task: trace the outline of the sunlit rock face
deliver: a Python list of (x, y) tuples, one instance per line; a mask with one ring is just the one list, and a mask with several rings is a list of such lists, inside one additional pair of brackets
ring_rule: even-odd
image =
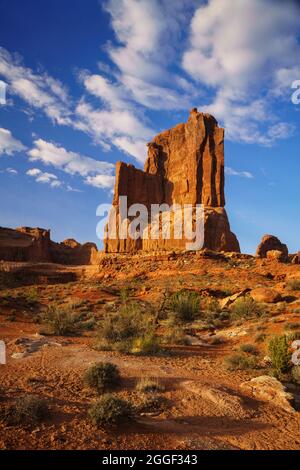
[[(144, 235), (135, 240), (129, 237), (125, 239), (119, 238), (119, 225), (125, 221), (120, 216), (119, 196), (126, 196), (128, 208), (134, 204), (143, 204), (150, 211), (153, 204), (165, 204), (169, 206), (190, 204), (193, 208), (200, 204), (204, 205), (204, 242), (202, 247), (217, 251), (240, 251), (239, 243), (235, 235), (231, 232), (227, 215), (225, 210), (224, 181), (224, 129), (220, 128), (214, 117), (208, 114), (200, 113), (196, 109), (192, 109), (187, 123), (178, 125), (157, 135), (148, 145), (148, 157), (143, 171), (122, 162), (118, 163), (116, 169), (116, 179), (113, 205), (116, 211), (117, 226), (116, 237), (111, 237), (109, 232), (104, 244), (106, 252), (132, 252), (140, 250), (151, 251), (185, 249), (187, 242), (186, 238), (176, 239), (172, 234), (172, 219), (171, 223), (171, 237), (167, 238), (152, 239)], [(127, 217), (128, 223), (134, 219)], [(143, 234), (150, 232), (146, 229)]]

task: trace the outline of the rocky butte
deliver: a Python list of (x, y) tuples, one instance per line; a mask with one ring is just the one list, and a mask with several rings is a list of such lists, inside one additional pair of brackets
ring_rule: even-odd
[[(190, 113), (187, 123), (179, 125), (156, 136), (148, 145), (148, 157), (143, 171), (123, 162), (118, 162), (116, 169), (116, 179), (113, 204), (117, 214), (117, 223), (123, 222), (120, 218), (119, 196), (128, 196), (128, 207), (134, 204), (144, 204), (150, 212), (151, 205), (174, 204), (190, 204), (194, 207), (198, 204), (204, 204), (204, 248), (216, 251), (235, 252), (240, 252), (239, 242), (236, 237), (231, 231), (225, 207), (224, 184), (224, 129), (220, 128), (215, 118), (209, 114), (199, 112), (195, 107)], [(129, 238), (121, 240), (118, 236), (113, 239), (108, 236), (104, 243), (104, 249), (106, 253), (122, 253), (139, 251), (184, 250), (187, 242), (184, 238), (180, 240), (172, 238), (166, 239), (146, 239), (142, 237), (136, 240)]]

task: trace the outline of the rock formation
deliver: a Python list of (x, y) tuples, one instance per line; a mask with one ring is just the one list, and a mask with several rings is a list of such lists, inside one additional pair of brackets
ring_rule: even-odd
[(67, 240), (61, 243), (56, 243), (50, 240), (50, 230), (46, 230), (38, 228), (21, 227), (14, 230), (5, 228), (0, 228), (0, 261), (29, 262), (37, 262), (54, 263), (68, 265), (85, 265), (97, 263), (98, 251), (96, 245), (92, 243), (87, 243), (82, 245), (73, 240)]
[(231, 251), (240, 252), (239, 242), (231, 230), (225, 209), (224, 182), (224, 129), (220, 128), (214, 117), (208, 114), (199, 113), (196, 109), (192, 109), (187, 124), (180, 124), (175, 127), (156, 136), (148, 146), (148, 157), (143, 171), (121, 162), (117, 163), (115, 190), (113, 204), (117, 214), (117, 237), (113, 239), (110, 232), (105, 242), (105, 252), (130, 252), (140, 250), (150, 251), (155, 250), (185, 250), (187, 239), (167, 239), (146, 239), (144, 236), (136, 240), (129, 238), (120, 240), (119, 233), (119, 225), (125, 221), (120, 215), (119, 196), (127, 196), (127, 205), (140, 204), (145, 205), (150, 213), (151, 205), (174, 204), (190, 204), (194, 207), (198, 204), (204, 205), (204, 243), (203, 248), (219, 251)]
[[(274, 253), (268, 255), (268, 252), (273, 252), (275, 251), (283, 253), (282, 254), (281, 258), (280, 256), (280, 261), (287, 261), (288, 259), (288, 249), (286, 245), (282, 243), (281, 242), (276, 236), (270, 235), (265, 235), (262, 239), (262, 240), (258, 247), (256, 252), (256, 256), (260, 258), (265, 258), (274, 259), (275, 255)], [(278, 260), (278, 256), (277, 254), (277, 258)]]

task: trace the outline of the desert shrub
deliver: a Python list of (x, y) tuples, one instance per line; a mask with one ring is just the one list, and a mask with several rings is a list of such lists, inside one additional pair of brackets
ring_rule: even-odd
[(241, 350), (239, 351), (246, 353), (254, 355), (257, 355), (258, 353), (256, 346), (252, 344), (242, 344), (239, 349)]
[(275, 374), (280, 376), (281, 374), (286, 372), (289, 370), (290, 366), (291, 355), (289, 351), (288, 338), (284, 335), (277, 335), (272, 338), (269, 342), (268, 348), (270, 357), (272, 362), (273, 369)]
[(11, 425), (28, 425), (35, 424), (49, 417), (49, 412), (48, 407), (46, 401), (37, 397), (31, 395), (27, 395), (18, 399), (14, 405), (9, 409), (6, 417), (6, 421)]
[(300, 366), (298, 365), (299, 366), (294, 366), (291, 371), (291, 376), (293, 380), (296, 384), (300, 385)]
[(162, 384), (160, 384), (158, 380), (152, 378), (146, 377), (142, 378), (136, 385), (136, 390), (143, 393), (149, 393), (162, 392), (166, 389), (165, 388)]
[(76, 332), (79, 326), (80, 322), (80, 317), (72, 308), (68, 306), (62, 307), (55, 305), (50, 305), (42, 317), (42, 321), (48, 328), (50, 334), (58, 335), (62, 336), (72, 334)]
[(89, 417), (95, 426), (100, 427), (115, 424), (122, 420), (130, 417), (132, 413), (132, 407), (130, 403), (124, 400), (123, 400), (112, 394), (104, 394), (93, 404), (89, 411)]
[(84, 375), (84, 380), (85, 384), (92, 388), (96, 389), (99, 393), (103, 393), (103, 392), (116, 386), (120, 384), (120, 378), (119, 371), (116, 365), (109, 363), (96, 363), (87, 370)]
[(237, 300), (233, 305), (232, 309), (231, 310), (231, 315), (232, 319), (239, 319), (246, 318), (261, 317), (264, 313), (259, 303), (254, 300), (249, 296), (246, 296), (246, 297), (238, 299)]
[(290, 344), (291, 341), (291, 343), (296, 340), (300, 340), (300, 331), (294, 331), (292, 332), (287, 334), (286, 337), (287, 335), (287, 340)]
[(258, 367), (257, 360), (253, 357), (249, 357), (243, 354), (235, 354), (231, 356), (229, 356), (224, 360), (224, 364), (227, 370), (231, 371), (240, 370), (255, 369)]
[(155, 337), (155, 327), (154, 316), (142, 311), (136, 303), (131, 302), (122, 306), (118, 314), (107, 314), (103, 320), (99, 325), (98, 332), (98, 340), (97, 344), (98, 348), (109, 350), (116, 350), (125, 353), (131, 353), (134, 347), (144, 353), (152, 353), (157, 349), (158, 341)]
[(38, 298), (39, 298), (37, 289), (35, 288), (31, 288), (26, 294), (25, 296), (28, 303), (30, 304), (34, 304), (38, 302)]
[(286, 329), (284, 330), (295, 330), (299, 329), (300, 325), (300, 323), (296, 322), (292, 322), (294, 323), (289, 323), (285, 324), (284, 328)]
[(300, 279), (290, 279), (287, 283), (287, 290), (292, 291), (300, 291)]
[(187, 345), (189, 344), (189, 340), (183, 328), (179, 325), (173, 325), (173, 322), (164, 336), (163, 339), (164, 344), (181, 345)]
[(267, 337), (268, 336), (264, 333), (261, 333), (255, 336), (255, 342), (257, 343), (261, 343), (265, 341)]
[(174, 313), (178, 321), (185, 322), (192, 322), (196, 317), (199, 312), (200, 308), (200, 300), (199, 296), (195, 292), (187, 291), (183, 290), (172, 295), (169, 302), (170, 308)]
[(153, 393), (141, 393), (137, 396), (135, 397), (134, 406), (136, 412), (141, 413), (145, 413), (161, 411), (165, 406), (166, 402), (165, 398), (161, 395), (155, 392)]
[(160, 341), (158, 337), (156, 336), (154, 332), (150, 332), (143, 336), (135, 338), (132, 342), (131, 352), (134, 354), (149, 355), (155, 354), (159, 353), (161, 349), (160, 345)]
[(211, 337), (210, 342), (211, 345), (217, 345), (224, 344), (226, 341), (225, 337), (218, 335), (214, 335), (216, 336)]

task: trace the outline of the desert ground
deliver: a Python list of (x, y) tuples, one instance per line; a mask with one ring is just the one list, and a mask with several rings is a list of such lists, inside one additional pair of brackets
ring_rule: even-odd
[[(251, 256), (207, 253), (168, 253), (161, 255), (105, 255), (98, 266), (72, 267), (51, 265), (4, 263), (1, 269), (0, 313), (1, 338), (7, 345), (7, 365), (1, 365), (0, 414), (0, 449), (209, 449), (300, 449), (300, 387), (287, 372), (279, 378), (284, 387), (279, 394), (274, 389), (262, 394), (241, 385), (256, 377), (273, 375), (268, 350), (268, 342), (275, 335), (285, 335), (291, 339), (297, 338), (300, 315), (300, 266)], [(127, 352), (105, 347), (99, 338), (102, 323), (109, 315), (116, 315), (125, 306), (132, 305), (155, 323), (155, 333), (160, 345), (156, 351), (138, 350)], [(134, 405), (131, 417), (109, 426), (96, 426), (89, 417), (88, 410), (99, 397), (99, 391), (87, 386), (83, 379), (86, 369), (98, 362), (107, 362), (117, 365), (122, 380), (112, 393)], [(42, 399), (47, 403), (49, 414), (45, 419), (32, 423), (25, 422), (11, 423), (8, 418), (18, 400), (29, 395)], [(194, 318), (188, 321), (176, 321), (167, 300), (178, 292), (193, 292), (201, 300)], [(80, 318), (74, 331), (58, 335), (45, 324), (44, 315), (51, 306)], [(254, 301), (259, 314), (244, 311), (242, 302), (256, 288), (265, 288), (263, 301)], [(136, 385), (146, 377), (160, 385), (154, 393), (142, 393)], [(226, 300), (234, 294), (241, 295), (239, 318), (233, 315), (235, 302)], [(246, 359), (234, 361), (232, 355)]]

